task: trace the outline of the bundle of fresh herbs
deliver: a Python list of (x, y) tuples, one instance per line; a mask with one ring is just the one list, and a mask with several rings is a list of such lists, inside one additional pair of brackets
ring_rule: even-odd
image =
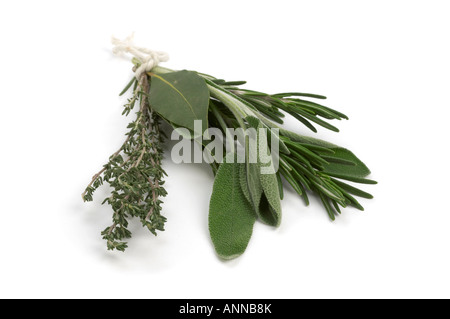
[(135, 217), (154, 234), (164, 230), (165, 217), (161, 215), (161, 198), (167, 194), (163, 186), (165, 173), (161, 165), (163, 154), (161, 145), (166, 137), (160, 129), (162, 121), (169, 123), (179, 135), (198, 143), (215, 176), (209, 214), (209, 226), (211, 238), (218, 256), (225, 259), (235, 258), (244, 252), (251, 237), (254, 223), (259, 220), (268, 225), (278, 227), (281, 221), (281, 202), (283, 198), (284, 180), (309, 204), (308, 194), (314, 194), (319, 197), (329, 217), (334, 220), (344, 207), (351, 206), (364, 210), (355, 196), (369, 199), (373, 196), (347, 183), (375, 184), (377, 182), (366, 178), (370, 173), (369, 169), (349, 150), (324, 141), (296, 134), (280, 127), (286, 114), (291, 115), (313, 132), (317, 132), (315, 124), (337, 132), (337, 128), (327, 121), (348, 119), (347, 115), (310, 100), (326, 98), (320, 95), (301, 93), (268, 94), (241, 88), (245, 81), (230, 82), (194, 71), (176, 71), (158, 66), (159, 62), (168, 60), (166, 54), (133, 46), (131, 37), (124, 41), (114, 40), (116, 52), (132, 53), (135, 75), (120, 95), (132, 91), (122, 114), (127, 115), (137, 108), (136, 117), (129, 125), (125, 141), (100, 172), (95, 175), (82, 196), (85, 201), (93, 201), (93, 192), (105, 182), (112, 187), (111, 195), (102, 202), (109, 204), (113, 209), (112, 224), (101, 233), (109, 250), (124, 251), (127, 247), (125, 240), (132, 236), (127, 226), (130, 218)]

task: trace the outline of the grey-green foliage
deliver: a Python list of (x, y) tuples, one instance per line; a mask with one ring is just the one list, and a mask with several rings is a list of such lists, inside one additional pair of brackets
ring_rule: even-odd
[(261, 174), (260, 177), (261, 184), (264, 192), (261, 201), (259, 209), (260, 213), (260, 217), (262, 221), (269, 225), (277, 227), (280, 225), (282, 212), (281, 207), (281, 198), (278, 185), (276, 174)]
[(219, 256), (224, 259), (231, 259), (240, 256), (246, 249), (252, 234), (254, 224), (256, 220), (256, 216), (253, 208), (248, 199), (244, 194), (240, 183), (241, 169), (245, 168), (244, 164), (234, 163), (223, 163), (220, 167), (216, 175), (210, 202), (209, 215), (209, 227), (210, 235), (216, 251)]
[[(281, 209), (280, 196), (277, 178), (275, 173), (263, 173), (261, 170), (269, 165), (262, 162), (261, 155), (263, 150), (259, 147), (263, 143), (267, 143), (267, 136), (260, 133), (265, 132), (263, 124), (256, 117), (250, 116), (245, 119), (250, 127), (256, 130), (255, 140), (252, 142), (256, 143), (256, 148), (249, 148), (249, 138), (247, 141), (246, 153), (247, 159), (244, 174), (245, 178), (241, 177), (241, 186), (246, 194), (248, 193), (249, 201), (253, 204), (257, 217), (264, 223), (273, 226), (279, 226), (281, 221)], [(255, 159), (257, 163), (250, 163), (249, 158)], [(268, 147), (266, 156), (271, 156)]]

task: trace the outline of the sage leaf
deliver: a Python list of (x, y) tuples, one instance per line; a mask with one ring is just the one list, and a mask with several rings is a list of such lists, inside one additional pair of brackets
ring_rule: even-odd
[[(257, 118), (251, 117), (247, 117), (246, 119), (250, 126), (255, 129), (256, 135), (251, 137), (249, 133), (245, 136), (245, 140), (246, 170), (246, 180), (251, 202), (258, 216), (259, 216), (259, 210), (258, 208), (260, 203), (263, 190), (260, 179), (260, 173), (259, 142), (259, 128), (262, 127), (260, 122)], [(250, 147), (250, 143), (252, 143), (255, 147)]]
[[(253, 183), (255, 197), (254, 195), (253, 201), (249, 190), (250, 187), (247, 178), (246, 168), (245, 165), (240, 165), (239, 179), (241, 188), (245, 197), (252, 206), (257, 217), (264, 223), (268, 225), (278, 227), (281, 222), (281, 201), (280, 188), (276, 174), (258, 174), (259, 183)], [(275, 183), (276, 189), (273, 188), (273, 179), (275, 179)]]
[[(246, 161), (245, 166), (240, 167), (240, 183), (244, 194), (252, 205), (258, 217), (260, 217), (259, 208), (263, 191), (260, 179), (260, 170), (259, 147), (259, 133), (258, 129), (261, 125), (259, 119), (248, 115), (245, 119), (251, 128), (255, 129), (256, 135), (251, 137), (248, 133), (245, 137), (245, 149)], [(256, 148), (250, 148), (250, 141), (256, 146)], [(249, 160), (252, 159), (253, 163)]]
[(279, 132), (288, 138), (292, 141), (317, 146), (331, 150), (333, 154), (328, 151), (322, 150), (318, 148), (314, 151), (321, 154), (322, 158), (328, 161), (328, 163), (324, 165), (324, 174), (331, 174), (353, 178), (361, 179), (367, 176), (371, 173), (370, 169), (357, 157), (349, 150), (328, 142), (318, 139), (310, 137), (298, 135), (298, 134), (283, 129)]
[(280, 200), (283, 200), (284, 197), (283, 184), (282, 182), (280, 173), (278, 173), (276, 174), (278, 185), (280, 197)]
[[(268, 155), (270, 155), (266, 134), (261, 135), (261, 131), (264, 127), (260, 120), (254, 117), (250, 116), (246, 118), (246, 120), (252, 128), (256, 129), (256, 140), (254, 141), (257, 145), (256, 150), (248, 147), (249, 138), (247, 139), (246, 152), (247, 157), (246, 170), (247, 184), (251, 201), (258, 217), (263, 223), (273, 226), (279, 226), (281, 219), (281, 209), (280, 196), (277, 178), (275, 174), (261, 174), (261, 170), (264, 165), (262, 164), (260, 156), (261, 149), (260, 145), (265, 143)], [(249, 157), (257, 160), (257, 163), (249, 163)]]
[[(268, 137), (272, 139), (271, 128), (278, 129), (281, 135), (283, 132), (290, 132), (288, 131), (283, 129), (276, 125), (266, 118), (264, 116), (256, 114), (258, 118), (262, 123), (264, 127), (268, 129)], [(278, 140), (280, 153), (288, 154), (289, 156), (290, 152), (289, 148), (288, 148), (280, 137), (281, 136), (274, 136), (275, 139)]]
[[(247, 176), (246, 169), (245, 165), (239, 165), (239, 180), (241, 189), (244, 195), (250, 204), (251, 202), (252, 204), (252, 199), (251, 199), (249, 190), (247, 182)], [(262, 192), (262, 187), (261, 190)]]
[(204, 79), (199, 76), (196, 72), (183, 70), (181, 71), (163, 74), (151, 74), (151, 85), (149, 97), (149, 101), (152, 108), (159, 114), (168, 121), (172, 123), (189, 129), (194, 132), (194, 120), (202, 120), (202, 132), (208, 127), (207, 120), (210, 94)]
[(368, 167), (358, 158), (350, 151), (344, 148), (338, 147), (331, 149), (335, 152), (332, 156), (327, 154), (326, 158), (334, 158), (334, 162), (329, 161), (329, 164), (324, 165), (324, 173), (329, 174), (338, 175), (342, 175), (350, 177), (363, 178), (367, 176), (371, 173)]
[(209, 215), (209, 229), (211, 238), (216, 251), (219, 256), (224, 259), (233, 259), (243, 254), (247, 247), (253, 231), (253, 227), (256, 220), (256, 216), (253, 207), (247, 199), (242, 190), (239, 182), (241, 167), (245, 164), (233, 163), (223, 163), (220, 167), (215, 178), (210, 204)]
[(240, 165), (239, 172), (239, 180), (241, 189), (244, 195), (249, 202), (252, 206), (257, 216), (260, 217), (259, 211), (259, 207), (263, 193), (263, 189), (260, 181), (259, 170), (255, 164), (250, 164), (250, 168), (254, 168), (249, 174), (248, 172), (249, 168), (244, 165)]
[(261, 174), (260, 177), (261, 184), (264, 192), (263, 197), (260, 202), (259, 213), (261, 220), (267, 224), (273, 226), (278, 227), (281, 222), (281, 204), (279, 187), (278, 180), (276, 174)]

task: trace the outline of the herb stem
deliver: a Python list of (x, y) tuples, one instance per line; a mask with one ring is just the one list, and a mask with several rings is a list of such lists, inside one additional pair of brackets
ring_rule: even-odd
[(220, 113), (215, 104), (211, 101), (210, 102), (210, 108), (214, 115), (218, 121), (220, 125), (224, 132), (225, 134), (227, 131), (227, 125), (224, 120), (222, 115)]
[[(104, 167), (103, 169), (93, 176), (92, 180), (91, 181), (86, 188), (86, 189), (82, 194), (82, 198), (85, 202), (85, 197), (89, 188), (93, 185), (93, 184), (107, 169), (107, 167)], [(111, 160), (118, 156), (121, 151), (122, 151), (124, 147), (128, 142), (130, 140), (131, 136), (129, 135), (118, 151), (117, 151), (112, 155), (110, 157)]]
[(86, 188), (86, 190), (82, 193), (81, 197), (82, 196), (83, 201), (87, 201), (85, 199), (86, 193), (87, 195), (88, 190), (93, 184), (106, 170), (106, 168), (103, 168), (101, 171), (94, 175), (91, 181)]
[(110, 228), (108, 232), (108, 235), (112, 235), (111, 234), (117, 226), (117, 223), (114, 223)]

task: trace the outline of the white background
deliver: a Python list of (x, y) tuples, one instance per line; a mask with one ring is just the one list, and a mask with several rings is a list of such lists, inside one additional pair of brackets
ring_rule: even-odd
[[(2, 1), (0, 5), (0, 82), (1, 94), (0, 139), (1, 143), (0, 224), (0, 297), (83, 298), (133, 297), (142, 298), (377, 298), (450, 297), (450, 227), (448, 151), (450, 67), (449, 1), (172, 1)], [(316, 136), (352, 149), (371, 168), (378, 185), (363, 188), (375, 195), (375, 200), (362, 200), (366, 212), (347, 209), (333, 224), (316, 200), (308, 207), (290, 190), (283, 201), (283, 226), (275, 230), (258, 223), (247, 251), (240, 259), (225, 263), (216, 257), (208, 235), (207, 217), (213, 177), (207, 165), (174, 165), (168, 156), (163, 164), (168, 173), (164, 212), (168, 219), (165, 232), (155, 238), (135, 223), (131, 225), (134, 235), (127, 253), (107, 252), (99, 232), (111, 222), (110, 208), (99, 205), (107, 190), (100, 191), (94, 203), (84, 204), (79, 195), (92, 176), (121, 144), (129, 120), (120, 116), (124, 100), (117, 95), (132, 76), (130, 63), (111, 54), (110, 36), (124, 37), (136, 31), (136, 44), (170, 52), (171, 60), (166, 66), (175, 69), (193, 69), (231, 80), (247, 80), (249, 88), (275, 93), (282, 91), (304, 91), (328, 95), (327, 104), (349, 115), (351, 120), (337, 123), (342, 132), (337, 134), (320, 129)], [(287, 128), (310, 135), (305, 128), (293, 121), (288, 121)]]

